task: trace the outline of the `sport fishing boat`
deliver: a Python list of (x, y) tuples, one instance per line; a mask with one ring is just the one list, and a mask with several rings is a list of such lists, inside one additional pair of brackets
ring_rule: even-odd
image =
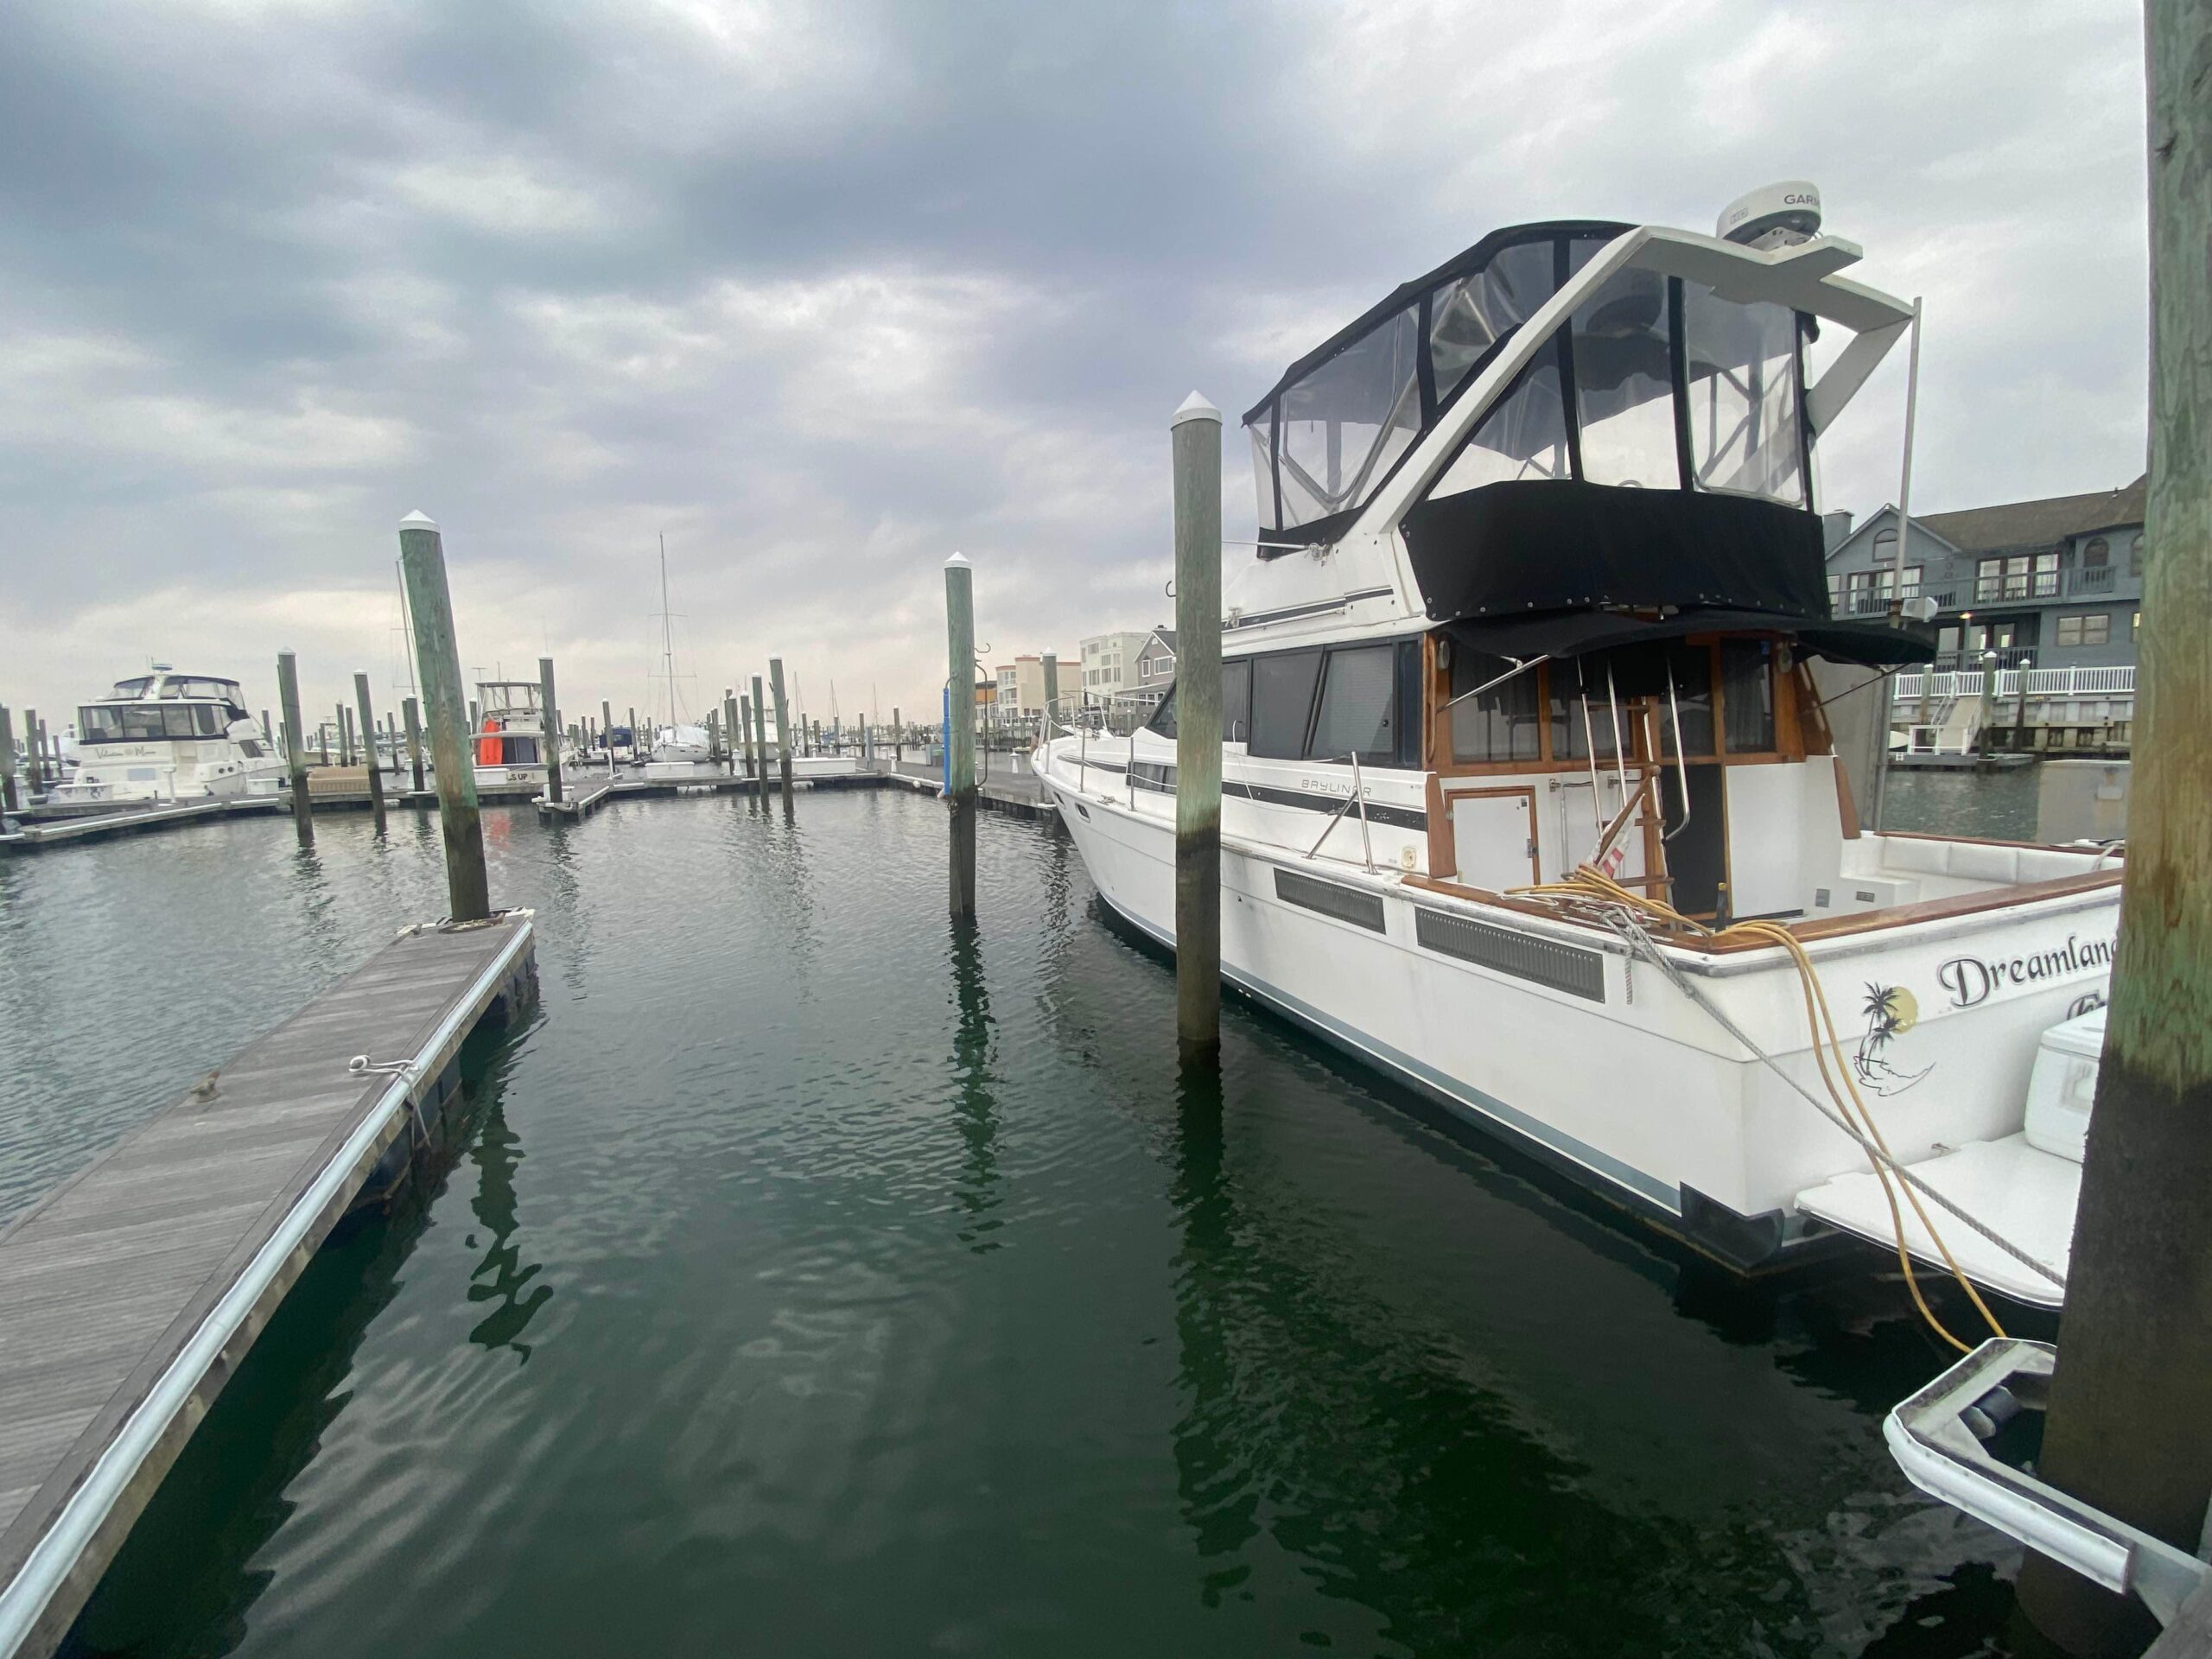
[(79, 708), (75, 744), (78, 764), (74, 775), (49, 791), (48, 805), (64, 810), (109, 810), (118, 804), (194, 802), (206, 799), (279, 795), (286, 786), (286, 764), (246, 711), (238, 682), (214, 677), (180, 673), (166, 664), (156, 664), (146, 674), (117, 682), (109, 696)]
[(543, 690), (539, 681), (479, 682), (477, 688), (480, 724), (475, 741), (475, 779), (479, 787), (543, 786), (547, 772)]
[[(1745, 199), (1714, 234), (1586, 219), (1502, 229), (1385, 299), (1296, 363), (1249, 412), (1260, 531), (1224, 549), (1221, 957), (1231, 984), (1741, 1272), (1796, 1261), (1840, 1229), (1940, 1262), (2026, 1303), (2060, 1301), (2079, 1173), (2079, 1140), (2030, 1119), (2028, 1084), (2047, 1030), (2103, 1002), (2113, 954), (2120, 876), (2112, 852), (1874, 830), (1858, 823), (1809, 668), (1814, 658), (1878, 669), (1929, 658), (1933, 633), (1913, 614), (1833, 615), (1812, 464), (1815, 444), (1912, 320), (1908, 304), (1844, 277), (1860, 250), (1820, 233), (1816, 192), (1794, 185)], [(1039, 768), (1103, 899), (1141, 931), (1174, 944), (1175, 696), (1131, 734), (1064, 731), (1042, 746)], [(2055, 1110), (2085, 1110), (2077, 1042)]]

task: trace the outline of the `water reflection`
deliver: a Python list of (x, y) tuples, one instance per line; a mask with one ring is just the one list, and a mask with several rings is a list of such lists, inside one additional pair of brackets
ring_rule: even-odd
[[(480, 1260), (471, 1274), (467, 1295), (470, 1303), (492, 1303), (495, 1306), (469, 1332), (469, 1340), (488, 1350), (510, 1349), (526, 1364), (532, 1348), (520, 1338), (553, 1293), (550, 1285), (535, 1283), (543, 1264), (524, 1260), (518, 1233), (520, 1216), (515, 1174), (524, 1156), (519, 1137), (508, 1127), (503, 1103), (495, 1085), (491, 1105), (468, 1156), (479, 1176), (471, 1211), (490, 1236)], [(495, 1077), (502, 1081), (510, 1057), (502, 1055)]]
[(972, 918), (950, 920), (950, 961), (957, 1014), (952, 1043), (955, 1082), (954, 1114), (965, 1153), (956, 1195), (969, 1220), (957, 1236), (976, 1254), (988, 1254), (1000, 1247), (992, 1236), (1004, 1224), (995, 1214), (1004, 1197), (998, 1171), (999, 1111), (993, 1071), (993, 1020), (980, 947), (979, 929)]

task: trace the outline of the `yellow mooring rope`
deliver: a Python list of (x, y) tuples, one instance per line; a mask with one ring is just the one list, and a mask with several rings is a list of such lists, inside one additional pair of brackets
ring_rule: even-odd
[[(1567, 880), (1512, 889), (1514, 895), (1613, 905), (1717, 943), (1756, 942), (1781, 945), (1789, 955), (1799, 975), (1815, 1061), (1822, 1081), (1845, 1122), (1863, 1131), (1880, 1154), (1871, 1160), (1892, 1217), (1900, 1263), (1913, 1301), (1923, 1317), (1943, 1340), (1963, 1353), (1971, 1346), (1952, 1333), (1936, 1316), (1923, 1295), (1905, 1240), (1905, 1229), (1896, 1191), (1898, 1184), (1948, 1269), (1993, 1334), (2004, 1338), (2004, 1329), (1955, 1258), (1910, 1182), (1893, 1183), (1891, 1167), (1896, 1162), (1870, 1110), (1859, 1093), (1815, 969), (1802, 942), (1788, 928), (1770, 920), (1743, 921), (1717, 931), (1645, 895), (1633, 892), (1590, 865), (1582, 865)], [(1830, 1072), (1828, 1050), (1834, 1051), (1838, 1070)]]

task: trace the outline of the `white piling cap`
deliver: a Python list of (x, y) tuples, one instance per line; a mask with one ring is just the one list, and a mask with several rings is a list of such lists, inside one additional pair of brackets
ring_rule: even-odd
[(1171, 429), (1189, 421), (1208, 419), (1218, 424), (1223, 419), (1221, 412), (1194, 389), (1175, 412), (1171, 420)]
[(962, 553), (956, 551), (945, 562), (945, 569), (968, 569), (970, 563)]
[(403, 531), (410, 529), (428, 530), (435, 532), (439, 528), (436, 523), (418, 509), (409, 514), (400, 521), (400, 527)]

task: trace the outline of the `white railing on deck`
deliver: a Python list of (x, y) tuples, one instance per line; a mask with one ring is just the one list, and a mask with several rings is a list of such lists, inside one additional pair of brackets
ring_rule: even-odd
[[(2135, 668), (2128, 666), (2026, 670), (2027, 691), (2030, 697), (2061, 697), (2132, 696), (2134, 690)], [(1954, 671), (1927, 675), (1923, 673), (1899, 674), (1894, 677), (1894, 699), (1899, 702), (1921, 699), (1924, 681), (1930, 702), (1981, 696), (1984, 676), (1981, 671)], [(2022, 670), (1998, 670), (1994, 694), (2000, 698), (2018, 696)]]

